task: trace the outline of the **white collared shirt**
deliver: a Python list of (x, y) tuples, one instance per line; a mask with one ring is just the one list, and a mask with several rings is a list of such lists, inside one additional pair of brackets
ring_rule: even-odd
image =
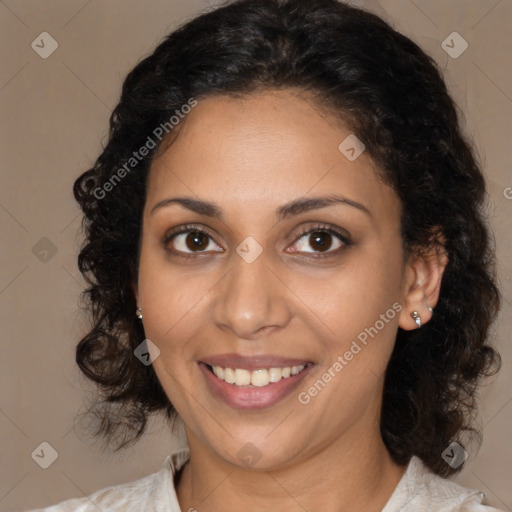
[[(167, 457), (160, 471), (134, 481), (107, 487), (97, 491), (86, 497), (70, 499), (49, 507), (34, 509), (28, 512), (101, 512), (187, 512), (180, 509), (173, 478), (189, 458), (189, 448), (182, 448)], [(500, 512), (499, 510), (482, 504), (484, 493), (474, 489), (465, 488), (454, 482), (436, 475), (417, 457), (413, 455), (406, 470), (382, 512)]]

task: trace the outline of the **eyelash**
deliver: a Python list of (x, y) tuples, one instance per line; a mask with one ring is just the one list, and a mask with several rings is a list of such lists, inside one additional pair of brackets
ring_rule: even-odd
[[(213, 235), (205, 229), (196, 225), (185, 225), (175, 231), (172, 231), (165, 236), (162, 242), (165, 249), (173, 254), (187, 259), (193, 257), (194, 253), (183, 253), (180, 251), (173, 250), (168, 248), (169, 242), (178, 235), (192, 232), (201, 233), (215, 241)], [(337, 238), (342, 242), (345, 248), (350, 247), (352, 243), (347, 236), (343, 234), (333, 227), (325, 224), (319, 224), (295, 233), (296, 239), (295, 241), (299, 240), (305, 236), (317, 232), (328, 233), (335, 236)], [(319, 252), (307, 253), (309, 257), (320, 259), (335, 255), (338, 252), (343, 248), (341, 247), (335, 250), (323, 253)], [(200, 255), (202, 251), (198, 251), (195, 255)]]

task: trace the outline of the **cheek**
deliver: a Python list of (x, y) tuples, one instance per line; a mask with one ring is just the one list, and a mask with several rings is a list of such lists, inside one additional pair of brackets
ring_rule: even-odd
[(401, 255), (390, 251), (384, 256), (372, 256), (379, 253), (372, 251), (366, 253), (366, 258), (361, 254), (329, 279), (317, 280), (314, 286), (304, 287), (300, 293), (307, 294), (305, 301), (320, 320), (314, 322), (321, 330), (316, 332), (323, 345), (323, 353), (317, 373), (303, 385), (300, 403), (311, 403), (320, 410), (331, 411), (325, 413), (333, 422), (348, 421), (351, 416), (357, 417), (369, 403), (377, 403), (380, 399), (382, 381), (394, 344), (398, 322), (398, 314), (402, 307), (400, 303), (400, 286), (402, 271)]
[(341, 265), (334, 271), (313, 276), (290, 274), (290, 287), (307, 308), (312, 323), (311, 328), (316, 329), (320, 337), (331, 342), (330, 352), (344, 346), (366, 329), (374, 325), (387, 312), (386, 320), (391, 324), (396, 324), (398, 320), (392, 305), (401, 301), (402, 260), (398, 251), (379, 251), (375, 248), (355, 252)]
[(397, 281), (400, 272), (384, 272), (380, 266), (378, 270), (367, 268), (367, 272), (354, 272), (350, 275), (340, 276), (340, 286), (334, 286), (332, 282), (315, 288), (315, 293), (309, 299), (318, 305), (316, 311), (321, 319), (321, 330), (316, 332), (323, 345), (323, 352), (317, 372), (305, 381), (299, 392), (298, 400), (302, 404), (316, 408), (325, 418), (324, 423), (335, 430), (337, 425), (351, 422), (355, 418), (360, 417), (369, 406), (379, 408), (384, 374), (393, 348), (397, 330), (399, 312), (402, 307), (399, 301)]
[(205, 270), (189, 269), (173, 265), (155, 250), (149, 250), (145, 251), (143, 246), (139, 271), (139, 290), (140, 302), (143, 312), (143, 321), (146, 337), (153, 341), (159, 348), (165, 360), (174, 366), (190, 358), (196, 349), (193, 339), (198, 339), (198, 329), (205, 325), (210, 316), (208, 309), (208, 297), (219, 278), (215, 272)]
[(146, 336), (159, 346), (162, 351), (175, 338), (175, 332), (179, 325), (179, 320), (185, 316), (190, 307), (191, 298), (186, 295), (191, 293), (185, 285), (184, 277), (175, 272), (170, 272), (170, 267), (164, 263), (163, 259), (154, 248), (142, 246), (138, 284), (139, 294), (139, 301), (143, 311), (143, 323)]
[[(194, 388), (197, 384), (198, 378), (193, 372), (197, 370), (194, 363), (199, 322), (204, 322), (205, 314), (201, 298), (208, 294), (208, 280), (192, 279), (184, 272), (173, 268), (158, 255), (146, 253), (142, 251), (139, 272), (139, 290), (141, 306), (143, 310), (143, 324), (146, 337), (156, 345), (161, 353), (153, 362), (155, 372), (169, 399), (182, 417), (187, 418), (189, 422), (193, 421), (194, 415), (189, 419), (190, 411), (195, 409), (194, 400), (190, 404), (189, 397), (198, 394)], [(184, 385), (189, 393), (182, 392)], [(201, 411), (195, 411), (197, 415)]]

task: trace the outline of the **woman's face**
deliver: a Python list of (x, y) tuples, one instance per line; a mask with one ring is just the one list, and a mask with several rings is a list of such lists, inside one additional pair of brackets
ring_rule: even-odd
[[(282, 467), (336, 443), (352, 444), (378, 437), (383, 377), (400, 321), (406, 323), (402, 309), (411, 278), (403, 258), (400, 230), (400, 203), (394, 192), (377, 177), (371, 158), (362, 149), (351, 137), (339, 148), (350, 132), (290, 89), (250, 95), (243, 100), (216, 96), (199, 101), (187, 116), (174, 143), (155, 160), (151, 169), (144, 212), (139, 280), (136, 291), (146, 335), (161, 351), (152, 364), (164, 389), (185, 423), (187, 432), (211, 452), (238, 466), (254, 463), (263, 470)], [(206, 363), (223, 368), (224, 378), (235, 383), (224, 382), (207, 368)], [(293, 376), (287, 368), (304, 365), (304, 370)]]

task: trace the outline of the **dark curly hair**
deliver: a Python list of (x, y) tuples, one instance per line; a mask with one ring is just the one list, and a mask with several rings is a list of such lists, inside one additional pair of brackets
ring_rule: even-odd
[[(440, 456), (445, 447), (465, 434), (481, 434), (472, 425), (477, 408), (476, 388), (482, 377), (494, 374), (500, 367), (500, 356), (486, 341), (500, 305), (500, 294), (496, 284), (493, 240), (484, 215), (486, 195), (485, 181), (471, 143), (466, 138), (459, 123), (460, 110), (453, 101), (435, 61), (378, 16), (333, 0), (239, 0), (194, 18), (167, 36), (152, 54), (140, 61), (125, 79), (119, 103), (111, 115), (108, 142), (93, 166), (74, 182), (74, 195), (84, 213), (82, 224), (86, 237), (77, 261), (89, 287), (82, 293), (91, 312), (91, 329), (76, 346), (76, 361), (83, 373), (98, 385), (94, 413), (99, 422), (95, 435), (117, 443), (115, 451), (138, 440), (145, 430), (149, 414), (163, 409), (169, 421), (178, 417), (151, 366), (142, 365), (132, 352), (145, 338), (143, 327), (134, 314), (136, 307), (133, 285), (137, 280), (142, 216), (148, 171), (156, 151), (163, 147), (155, 131), (189, 102), (217, 94), (239, 97), (263, 90), (290, 88), (308, 93), (318, 101), (318, 108), (336, 114), (364, 143), (385, 182), (394, 188), (402, 204), (402, 237), (405, 254), (415, 254), (441, 245), (449, 259), (442, 281), (440, 297), (432, 319), (423, 328), (411, 331), (399, 330), (385, 376), (380, 433), (393, 459), (402, 466), (415, 454), (432, 470), (443, 477), (455, 472)], [(148, 137), (158, 143), (130, 169), (125, 165), (139, 148), (147, 145)]]

